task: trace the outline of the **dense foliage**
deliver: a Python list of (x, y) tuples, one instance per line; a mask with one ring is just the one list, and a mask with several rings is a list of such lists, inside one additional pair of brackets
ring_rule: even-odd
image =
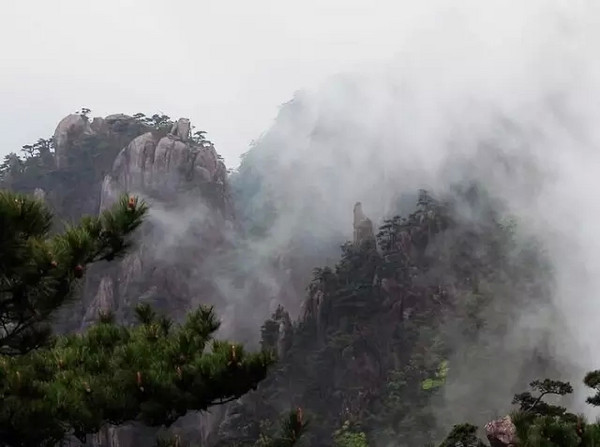
[[(515, 294), (527, 294), (533, 302), (544, 299), (547, 288), (544, 259), (537, 246), (517, 239), (513, 223), (502, 218), (493, 201), (477, 188), (470, 188), (440, 202), (424, 191), (418, 197), (416, 210), (405, 217), (396, 217), (385, 222), (373, 237), (343, 245), (341, 259), (336, 266), (316, 269), (309, 287), (304, 316), (293, 323), (281, 307), (262, 327), (262, 345), (278, 350), (281, 360), (260, 387), (258, 394), (246, 398), (231, 411), (238, 415), (220, 430), (223, 438), (249, 445), (260, 432), (261, 420), (272, 420), (288, 405), (303, 407), (315, 417), (304, 441), (313, 446), (391, 444), (400, 446), (425, 445), (443, 436), (443, 425), (435, 425), (437, 400), (446, 383), (461, 380), (461, 360), (470, 355), (470, 365), (491, 368), (488, 358), (495, 354), (495, 346), (489, 344), (493, 334), (505, 332), (505, 326), (520, 310), (510, 304), (521, 298)], [(484, 312), (497, 311), (494, 322), (486, 321)], [(523, 377), (538, 370), (530, 365)], [(487, 383), (471, 384), (485, 389)]]
[(107, 316), (83, 334), (60, 337), (47, 349), (41, 349), (23, 356), (1, 359), (0, 392), (3, 402), (0, 412), (0, 445), (15, 446), (52, 446), (71, 434), (83, 441), (87, 434), (95, 433), (107, 423), (116, 424), (136, 420), (151, 426), (169, 425), (189, 411), (200, 410), (235, 399), (252, 389), (265, 377), (267, 369), (274, 359), (267, 353), (247, 354), (241, 345), (211, 339), (219, 324), (212, 309), (203, 307), (190, 313), (182, 325), (174, 326), (168, 318), (160, 318), (148, 307), (139, 307), (138, 312), (141, 324), (131, 329), (117, 325)]

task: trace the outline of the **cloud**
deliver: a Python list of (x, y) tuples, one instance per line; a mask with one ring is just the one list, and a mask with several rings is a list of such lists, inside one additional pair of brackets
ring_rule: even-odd
[[(238, 172), (238, 189), (255, 188), (244, 199), (245, 212), (259, 218), (271, 200), (277, 213), (266, 235), (242, 249), (227, 265), (251, 265), (274, 295), (283, 281), (270, 262), (292, 246), (299, 258), (322, 246), (321, 260), (331, 255), (334, 246), (350, 235), (353, 204), (359, 200), (375, 223), (396, 210), (399, 195), (424, 187), (443, 192), (451, 182), (467, 176), (484, 181), (496, 196), (504, 201), (526, 230), (540, 238), (552, 259), (555, 274), (554, 304), (560, 309), (565, 329), (575, 343), (558, 333), (551, 342), (556, 356), (570, 364), (569, 379), (579, 382), (584, 371), (600, 365), (596, 342), (600, 337), (600, 239), (597, 231), (600, 205), (595, 197), (600, 169), (600, 30), (595, 22), (600, 4), (590, 0), (460, 0), (361, 2), (357, 1), (237, 2), (219, 0), (203, 2), (176, 1), (153, 10), (151, 2), (142, 9), (133, 2), (105, 2), (90, 9), (81, 2), (12, 2), (4, 8), (0, 39), (6, 47), (0, 85), (0, 117), (5, 125), (7, 151), (51, 132), (50, 120), (85, 105), (100, 113), (162, 110), (174, 116), (187, 116), (204, 129), (229, 160), (234, 160), (251, 138), (258, 140)], [(215, 279), (222, 289), (243, 303), (248, 291), (234, 286), (226, 271)], [(261, 135), (279, 105), (301, 87), (307, 87), (282, 109), (271, 127)], [(253, 308), (262, 319), (262, 309), (246, 301), (244, 309)]]
[[(300, 238), (330, 243), (350, 236), (353, 203), (362, 201), (366, 213), (377, 223), (397, 210), (398, 197), (422, 187), (443, 193), (452, 182), (468, 179), (479, 180), (518, 217), (523, 232), (540, 238), (553, 263), (555, 286), (552, 299), (561, 316), (562, 330), (555, 331), (548, 343), (557, 361), (565, 366), (563, 378), (580, 384), (584, 372), (599, 366), (600, 358), (594, 346), (600, 335), (597, 322), (600, 317), (600, 240), (596, 234), (600, 205), (594, 198), (600, 164), (600, 139), (599, 126), (600, 66), (595, 56), (600, 48), (600, 33), (593, 23), (600, 6), (590, 1), (528, 1), (450, 2), (426, 2), (419, 26), (411, 26), (397, 43), (397, 55), (393, 61), (333, 77), (318, 88), (304, 90), (282, 109), (273, 126), (258, 140), (240, 168), (240, 191), (252, 184), (255, 191), (246, 202), (247, 213), (256, 215), (273, 202), (278, 216), (261, 244), (273, 255)], [(525, 312), (506, 339), (515, 345), (515, 368), (523, 359), (518, 350), (536, 345), (548, 319), (543, 308)], [(507, 403), (512, 396), (497, 396)]]

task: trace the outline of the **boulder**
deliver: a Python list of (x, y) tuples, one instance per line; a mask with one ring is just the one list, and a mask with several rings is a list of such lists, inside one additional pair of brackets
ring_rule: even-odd
[(516, 432), (516, 428), (509, 415), (504, 417), (504, 418), (495, 420), (487, 423), (485, 427), (486, 435), (490, 443), (491, 447), (515, 447), (518, 445), (518, 441)]
[(101, 117), (94, 117), (90, 125), (92, 131), (98, 133), (103, 134), (108, 132), (109, 127), (105, 119)]
[(189, 119), (185, 118), (181, 118), (176, 122), (174, 123), (170, 131), (170, 134), (183, 141), (187, 141), (190, 139), (191, 131), (191, 124)]
[(68, 161), (68, 153), (73, 146), (74, 141), (85, 135), (93, 135), (94, 133), (87, 118), (82, 115), (76, 114), (71, 114), (62, 119), (59, 123), (55, 131), (53, 136), (55, 148), (56, 165), (59, 169), (67, 167)]

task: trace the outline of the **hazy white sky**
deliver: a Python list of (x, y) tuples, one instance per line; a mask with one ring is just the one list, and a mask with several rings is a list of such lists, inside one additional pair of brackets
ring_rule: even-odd
[(160, 111), (174, 117), (187, 116), (199, 128), (206, 130), (230, 165), (237, 165), (237, 156), (247, 150), (250, 142), (268, 128), (281, 103), (288, 101), (296, 90), (314, 85), (332, 74), (354, 67), (393, 58), (407, 24), (420, 23), (415, 1), (331, 0), (103, 0), (4, 0), (0, 12), (0, 118), (2, 125), (0, 136), (0, 156), (38, 138), (51, 135), (59, 119), (83, 107), (91, 108), (94, 116), (120, 112), (150, 114)]

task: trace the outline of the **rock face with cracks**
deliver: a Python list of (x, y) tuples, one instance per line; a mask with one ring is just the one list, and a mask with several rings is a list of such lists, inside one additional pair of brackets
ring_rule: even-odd
[[(131, 253), (116, 267), (112, 267), (103, 272), (93, 299), (88, 303), (84, 325), (92, 321), (100, 310), (111, 310), (127, 320), (136, 301), (152, 302), (171, 314), (185, 312), (197, 297), (192, 283), (202, 283), (206, 301), (211, 302), (210, 287), (200, 279), (190, 279), (211, 252), (223, 241), (222, 230), (232, 221), (233, 213), (230, 205), (226, 169), (213, 146), (196, 143), (189, 138), (190, 128), (189, 119), (179, 119), (172, 127), (169, 133), (164, 134), (154, 131), (148, 131), (136, 137), (120, 151), (102, 184), (100, 200), (100, 211), (110, 207), (124, 193), (139, 195), (149, 201), (153, 214), (142, 230), (137, 250)], [(203, 246), (202, 254), (193, 247)]]
[(77, 114), (70, 114), (60, 121), (55, 131), (53, 136), (55, 147), (56, 166), (60, 169), (66, 167), (69, 162), (69, 154), (74, 145), (81, 137), (93, 135), (95, 133), (92, 129), (89, 120), (85, 116)]
[[(225, 166), (219, 159), (214, 147), (197, 145), (172, 133), (162, 137), (152, 132), (147, 132), (131, 141), (117, 156), (110, 174), (105, 177), (102, 188), (101, 201), (101, 209), (108, 208), (123, 191), (134, 191), (166, 200), (172, 200), (180, 193), (213, 185), (221, 187), (222, 199), (227, 199), (228, 192)], [(231, 214), (231, 210), (224, 202), (222, 212)]]

